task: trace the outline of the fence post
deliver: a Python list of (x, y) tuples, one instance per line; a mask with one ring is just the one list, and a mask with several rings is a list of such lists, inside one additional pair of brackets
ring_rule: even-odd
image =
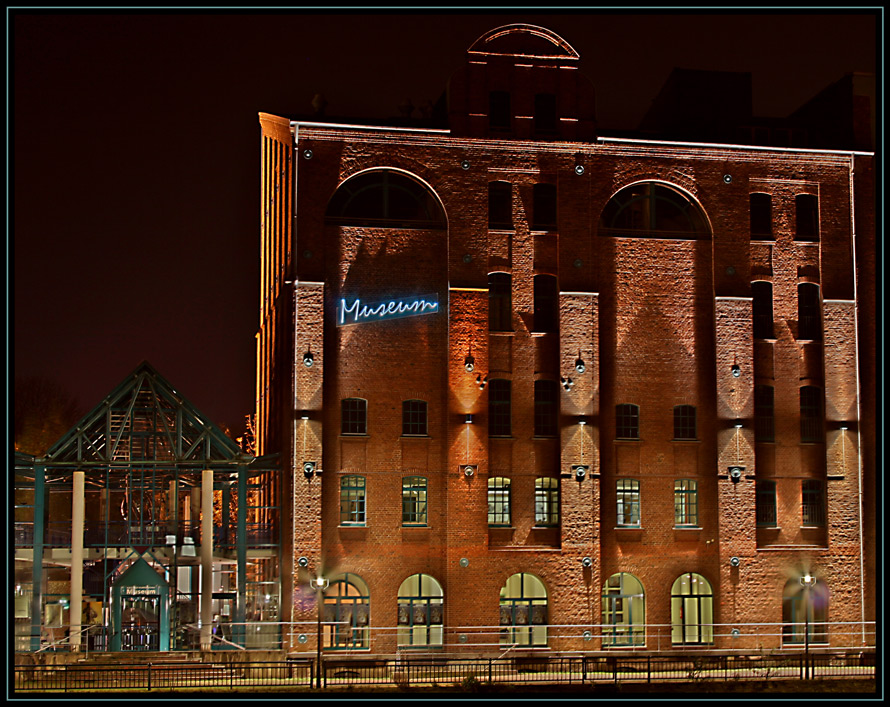
[(147, 690), (150, 691), (151, 689), (151, 670), (152, 664), (150, 661), (147, 666)]
[(490, 657), (488, 660), (488, 680), (489, 684), (492, 684), (492, 660)]
[(651, 655), (647, 655), (647, 683), (651, 685)]

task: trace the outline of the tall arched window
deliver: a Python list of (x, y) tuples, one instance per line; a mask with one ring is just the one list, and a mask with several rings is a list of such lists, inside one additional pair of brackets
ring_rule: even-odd
[(785, 584), (783, 592), (783, 643), (787, 645), (792, 644), (804, 644), (808, 627), (810, 643), (828, 643), (827, 621), (828, 617), (829, 591), (825, 583), (817, 579), (809, 589), (798, 579), (791, 579)]
[(799, 283), (798, 288), (798, 339), (818, 341), (822, 339), (822, 323), (819, 285), (812, 283)]
[(533, 277), (534, 302), (533, 325), (535, 332), (554, 332), (558, 330), (559, 314), (559, 296), (556, 276), (541, 274)]
[(511, 414), (511, 380), (505, 379), (491, 379), (488, 386), (489, 394), (489, 436), (508, 436), (512, 435)]
[(671, 593), (672, 644), (710, 644), (714, 642), (713, 626), (714, 622), (713, 607), (713, 593), (710, 583), (701, 575), (689, 572), (682, 575), (675, 580)]
[(618, 192), (607, 204), (601, 216), (599, 230), (600, 236), (617, 237), (647, 237), (681, 239), (706, 239), (710, 237), (710, 228), (699, 206), (685, 193), (668, 185), (651, 182), (645, 182), (632, 185)]
[(602, 601), (603, 646), (644, 646), (646, 641), (645, 630), (645, 594), (641, 583), (636, 577), (628, 573), (620, 572), (609, 577), (604, 586)]
[(754, 281), (752, 285), (752, 302), (753, 336), (757, 339), (774, 339), (774, 332), (772, 283), (767, 281)]
[(752, 193), (750, 196), (750, 228), (752, 240), (772, 240), (772, 212), (771, 195), (764, 193)]
[(342, 183), (329, 202), (325, 220), (335, 225), (381, 227), (409, 229), (442, 229), (446, 224), (444, 212), (438, 199), (425, 185), (403, 173), (394, 170), (380, 169), (359, 174)]
[(526, 573), (517, 573), (509, 578), (500, 592), (500, 644), (505, 645), (530, 646), (547, 646), (548, 604), (546, 587), (536, 576)]
[(510, 331), (512, 327), (512, 279), (510, 273), (499, 272), (489, 273), (489, 296), (488, 300), (489, 310), (489, 330), (494, 331)]
[(363, 580), (354, 574), (347, 574), (332, 582), (324, 592), (323, 601), (324, 606), (322, 631), (324, 637), (323, 646), (326, 650), (349, 649), (368, 649), (370, 645), (370, 598), (367, 586)]
[(441, 585), (431, 576), (419, 573), (410, 576), (401, 583), (398, 594), (398, 646), (438, 646), (443, 644), (443, 593)]

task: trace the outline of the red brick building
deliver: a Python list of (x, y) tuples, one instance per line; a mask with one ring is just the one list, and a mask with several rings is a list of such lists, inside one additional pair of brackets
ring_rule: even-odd
[(257, 378), (258, 454), (283, 453), (287, 481), (282, 621), (294, 621), (290, 650), (315, 651), (316, 578), (324, 580), (324, 649), (392, 654), (399, 646), (469, 653), (515, 650), (800, 648), (809, 622), (811, 643), (854, 647), (874, 642), (875, 439), (874, 162), (870, 153), (610, 138), (596, 134), (594, 90), (579, 69), (580, 58), (567, 42), (544, 28), (513, 24), (477, 39), (447, 88), (447, 130), (298, 121), (262, 114), (262, 271)]

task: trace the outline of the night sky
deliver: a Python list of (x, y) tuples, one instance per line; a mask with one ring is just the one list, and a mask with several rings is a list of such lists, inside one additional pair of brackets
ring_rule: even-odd
[(400, 101), (437, 101), (470, 44), (498, 25), (522, 22), (548, 27), (569, 42), (581, 55), (581, 69), (595, 83), (599, 133), (635, 128), (673, 67), (752, 72), (755, 115), (782, 118), (848, 71), (876, 72), (876, 46), (883, 19), (873, 14), (628, 14), (433, 14), (330, 14), (324, 14), (64, 14), (8, 12), (8, 247), (13, 305), (7, 309), (15, 356), (10, 375), (39, 376), (63, 385), (88, 411), (145, 359), (212, 420), (241, 432), (245, 415), (253, 411), (259, 263), (259, 111), (290, 117), (309, 116), (314, 94), (325, 94), (328, 115), (378, 120), (397, 115)]

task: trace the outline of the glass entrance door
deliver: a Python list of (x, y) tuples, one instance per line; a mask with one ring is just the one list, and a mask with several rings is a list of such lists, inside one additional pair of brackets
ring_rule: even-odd
[(121, 651), (159, 651), (160, 623), (160, 595), (140, 595), (138, 596), (121, 596)]

